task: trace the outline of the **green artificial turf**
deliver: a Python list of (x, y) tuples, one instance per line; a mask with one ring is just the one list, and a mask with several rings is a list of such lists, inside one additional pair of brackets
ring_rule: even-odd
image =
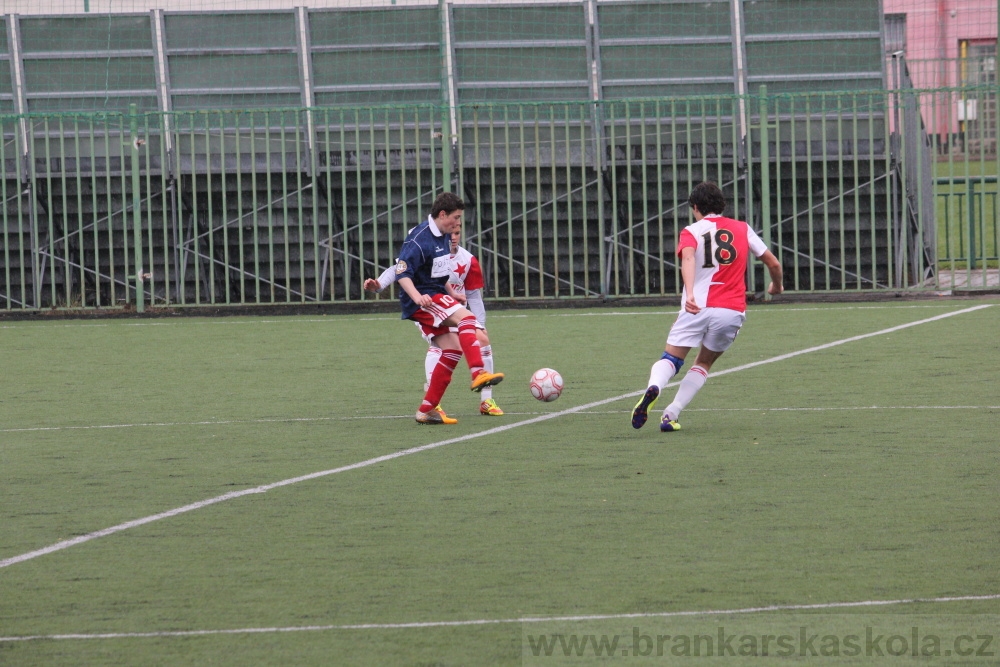
[[(459, 425), (420, 427), (412, 419), (422, 393), (424, 345), (411, 325), (390, 316), (354, 316), (6, 323), (0, 331), (6, 365), (0, 445), (0, 562), (62, 541), (230, 493), (364, 462), (427, 445), (431, 448), (215, 503), (0, 568), (0, 657), (0, 664), (444, 664), (588, 664), (606, 657), (532, 655), (528, 636), (621, 634), (617, 657), (638, 664), (632, 635), (705, 634), (727, 624), (745, 634), (779, 634), (804, 625), (840, 639), (878, 620), (896, 629), (923, 613), (922, 626), (943, 634), (996, 623), (1000, 599), (679, 617), (630, 615), (1000, 594), (997, 473), (1000, 469), (1000, 301), (981, 299), (868, 304), (780, 305), (752, 308), (746, 326), (681, 420), (682, 432), (659, 434), (655, 417), (674, 393), (669, 387), (644, 430), (632, 430), (628, 416), (673, 319), (673, 309), (495, 311), (489, 321), (497, 369), (508, 375), (494, 393), (506, 416), (480, 417), (462, 365), (443, 403)], [(530, 398), (529, 374), (543, 365), (559, 369), (567, 383), (562, 398), (546, 405)], [(984, 304), (989, 307), (732, 372), (721, 371)], [(52, 638), (56, 635), (103, 633), (113, 637)], [(570, 622), (554, 619), (593, 615), (613, 617)]]

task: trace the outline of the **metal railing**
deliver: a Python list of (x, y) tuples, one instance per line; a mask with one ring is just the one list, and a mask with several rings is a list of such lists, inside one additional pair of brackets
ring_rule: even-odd
[[(487, 275), (488, 298), (589, 298), (673, 295), (681, 284), (673, 252), (679, 232), (688, 222), (686, 192), (701, 179), (718, 180), (731, 202), (729, 214), (748, 220), (783, 260), (790, 289), (811, 291), (941, 289), (935, 247), (945, 263), (964, 261), (954, 249), (974, 248), (970, 262), (980, 269), (996, 260), (996, 202), (981, 189), (997, 177), (974, 178), (976, 205), (969, 209), (968, 181), (933, 182), (919, 149), (921, 133), (891, 132), (885, 111), (905, 107), (888, 92), (656, 99), (598, 103), (471, 105), (456, 108), (454, 135), (449, 108), (431, 106), (0, 117), (0, 306), (6, 309), (152, 307), (263, 304), (346, 303), (369, 300), (360, 283), (391, 263), (407, 230), (424, 216), (435, 194), (451, 188), (467, 200), (465, 244), (480, 257)], [(747, 288), (757, 292), (765, 279), (762, 266), (752, 265)], [(923, 206), (927, 193), (936, 194), (939, 206)], [(976, 168), (996, 171), (996, 163), (984, 162)]]
[(998, 252), (997, 197), (997, 176), (981, 176), (977, 177), (940, 177), (935, 179), (939, 213), (943, 218), (938, 260), (942, 263), (952, 264), (957, 263), (967, 264), (970, 269), (995, 266), (1000, 258)]

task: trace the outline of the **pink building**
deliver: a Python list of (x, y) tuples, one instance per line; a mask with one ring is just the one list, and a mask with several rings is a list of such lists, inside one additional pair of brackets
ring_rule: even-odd
[[(960, 89), (923, 95), (922, 112), (927, 129), (944, 145), (950, 145), (955, 137), (964, 142), (966, 138), (985, 142), (982, 146), (991, 153), (996, 150), (996, 106), (998, 13), (998, 0), (883, 0), (887, 54), (903, 53), (913, 85), (917, 89)], [(962, 87), (980, 87), (974, 91), (962, 92)], [(890, 70), (889, 81), (892, 86), (895, 78)], [(991, 93), (982, 86), (993, 86)]]

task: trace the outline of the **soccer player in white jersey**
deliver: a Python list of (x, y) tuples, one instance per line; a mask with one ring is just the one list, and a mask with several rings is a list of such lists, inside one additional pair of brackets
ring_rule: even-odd
[[(459, 229), (449, 236), (451, 256), (453, 264), (448, 284), (452, 292), (476, 317), (476, 326), (484, 368), (491, 374), (494, 368), (492, 350), (486, 327), (486, 313), (482, 293), (484, 280), (478, 259), (470, 252), (460, 245), (461, 233)], [(492, 397), (492, 386), (486, 386), (480, 392), (480, 413), (485, 416), (503, 416), (503, 411)], [(380, 292), (396, 281), (395, 267), (389, 267), (377, 279), (367, 279), (363, 285), (365, 290), (371, 292)], [(440, 359), (442, 351), (433, 341), (433, 337), (423, 336), (429, 345), (425, 360), (426, 387), (429, 383), (433, 371)]]
[(664, 410), (660, 426), (662, 432), (680, 431), (679, 415), (705, 383), (713, 363), (729, 348), (745, 320), (746, 300), (745, 276), (750, 251), (761, 260), (770, 274), (769, 294), (776, 295), (783, 291), (781, 264), (754, 231), (744, 222), (722, 216), (726, 203), (721, 189), (713, 182), (702, 182), (692, 190), (688, 202), (695, 221), (681, 232), (677, 252), (680, 258), (683, 283), (682, 309), (670, 330), (662, 358), (653, 364), (646, 390), (632, 412), (632, 427), (637, 429), (643, 426), (662, 389), (680, 369), (689, 351), (700, 346), (694, 365), (681, 381), (674, 399)]

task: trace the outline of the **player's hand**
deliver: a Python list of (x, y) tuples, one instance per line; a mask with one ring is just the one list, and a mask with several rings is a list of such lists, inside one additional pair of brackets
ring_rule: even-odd
[(692, 314), (696, 314), (699, 313), (701, 309), (693, 298), (688, 298), (685, 302), (684, 307), (685, 311)]
[(363, 289), (368, 292), (377, 293), (380, 289), (380, 285), (378, 281), (374, 279), (369, 278), (364, 281), (363, 285)]
[(416, 302), (418, 306), (425, 307), (429, 306), (433, 304), (433, 300), (431, 295), (425, 294), (420, 294), (419, 298)]
[(457, 302), (462, 304), (466, 304), (467, 300), (464, 291), (460, 293), (454, 289), (449, 282), (446, 286), (446, 293)]
[(783, 289), (783, 285), (779, 283), (777, 284), (772, 281), (769, 285), (767, 290), (768, 294), (772, 295), (776, 295), (780, 294), (784, 291)]

